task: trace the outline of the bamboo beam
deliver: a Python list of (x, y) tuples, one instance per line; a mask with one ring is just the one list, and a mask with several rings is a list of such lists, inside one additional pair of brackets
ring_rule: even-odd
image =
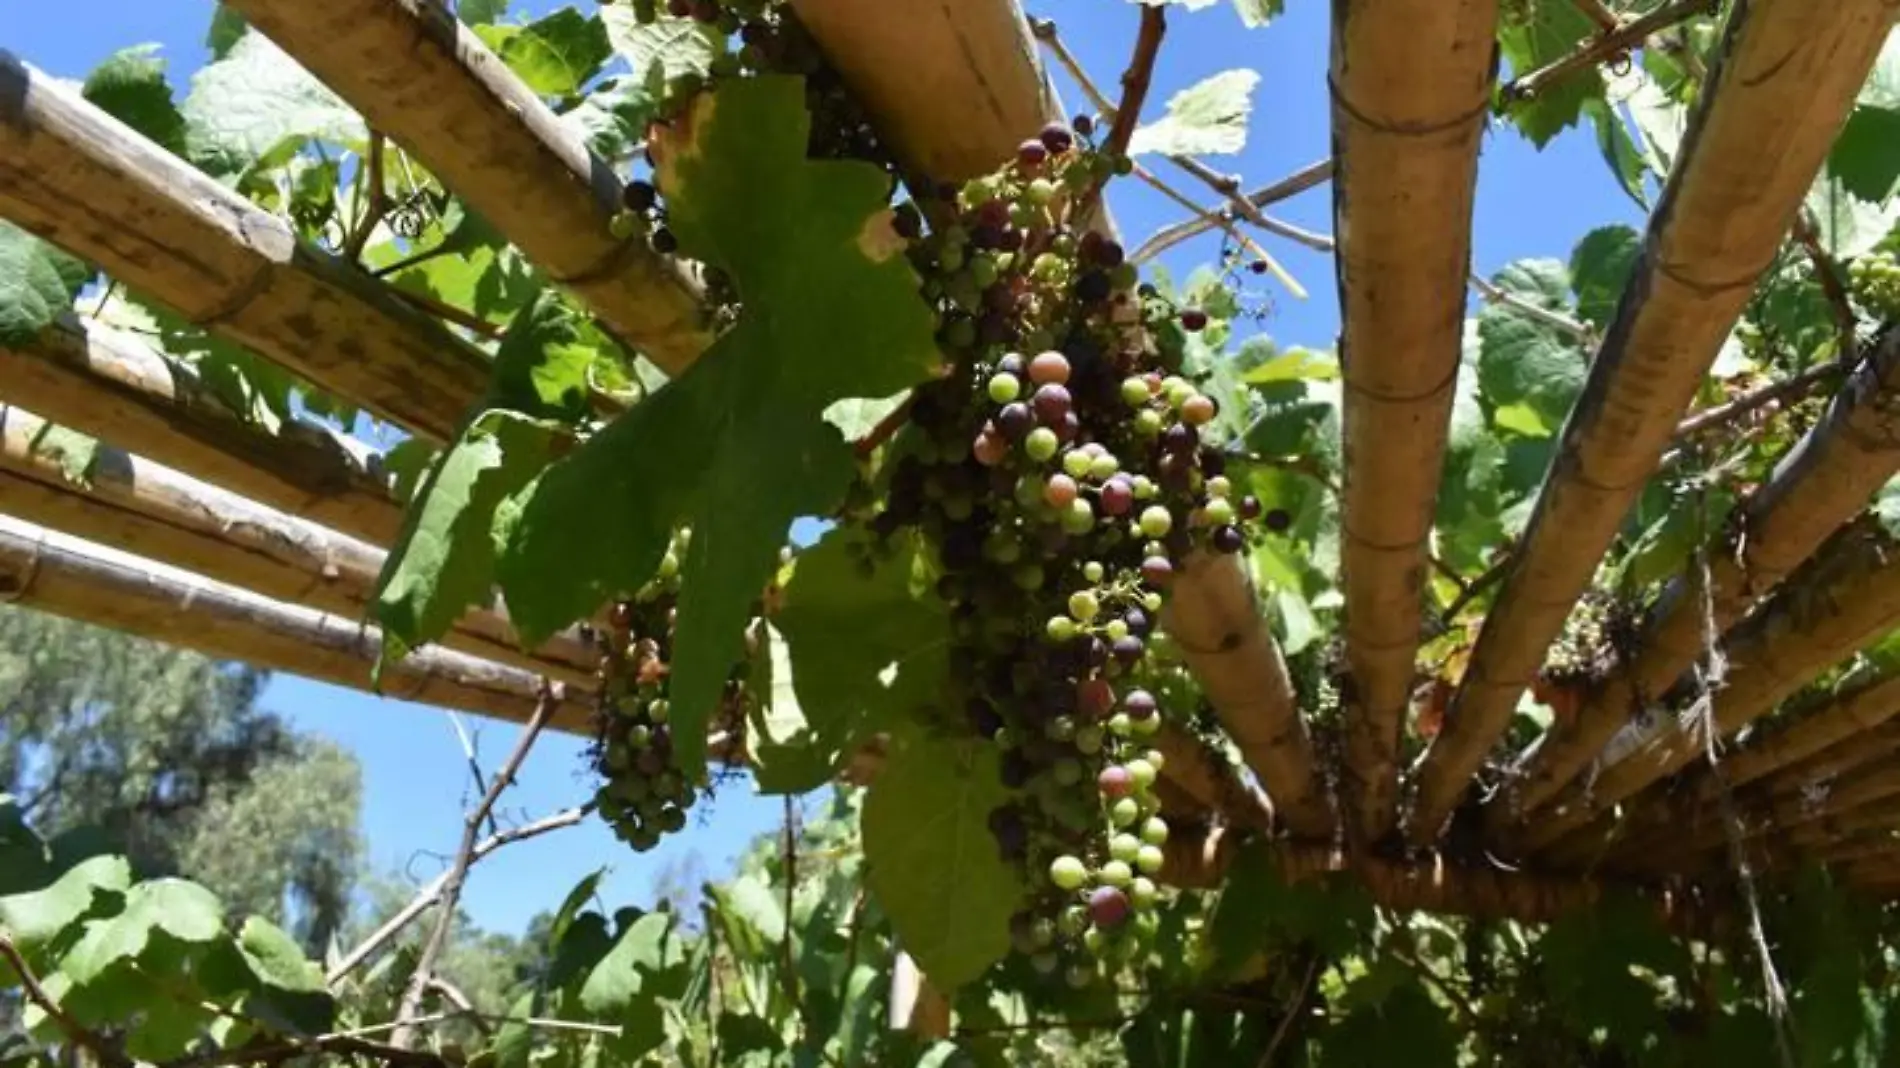
[(1683, 827), (1692, 826), (1719, 803), (1722, 790), (1739, 791), (1758, 782), (1774, 783), (1790, 776), (1808, 780), (1824, 768), (1840, 769), (1832, 761), (1856, 759), (1849, 754), (1882, 754), (1881, 739), (1890, 736), (1900, 744), (1900, 722), (1890, 718), (1900, 711), (1900, 675), (1890, 674), (1875, 677), (1842, 692), (1780, 715), (1790, 721), (1749, 739), (1737, 749), (1722, 755), (1719, 775), (1706, 767), (1652, 802), (1633, 807), (1620, 834), (1623, 839), (1665, 849)]
[(429, 440), (450, 438), (466, 409), (486, 392), (488, 361), (484, 355), (341, 259), (300, 246), (291, 228), (81, 99), (72, 91), (0, 50), (0, 215), (104, 269), (119, 281), (172, 307), (187, 320), (246, 346), (316, 385)]
[[(117, 548), (283, 602), (302, 605), (353, 620), (367, 619), (386, 553), (380, 549), (271, 510), (104, 443), (99, 446), (85, 487), (67, 481), (57, 458), (35, 447), (48, 423), (23, 409), (0, 406), (0, 511), (54, 530)], [(466, 614), (443, 640), (449, 647), (591, 689), (599, 654), (572, 633), (555, 637), (536, 655), (521, 650), (505, 615), (487, 610)]]
[[(1707, 726), (1720, 739), (1761, 716), (1819, 672), (1853, 654), (1900, 623), (1900, 561), (1895, 558), (1896, 545), (1869, 522), (1842, 531), (1750, 617), (1724, 637), (1721, 648), (1731, 668), (1720, 691), (1714, 694)], [(1644, 788), (1703, 757), (1706, 743), (1702, 726), (1685, 727), (1666, 713), (1652, 724), (1632, 730), (1607, 752), (1604, 769), (1511, 837), (1509, 843), (1534, 851), (1559, 840)]]
[[(1665, 922), (1682, 931), (1707, 931), (1720, 921), (1720, 910), (1666, 890), (1653, 890), (1636, 883), (1616, 884), (1593, 878), (1542, 875), (1499, 868), (1454, 865), (1435, 855), (1416, 862), (1390, 860), (1367, 854), (1350, 856), (1342, 849), (1285, 841), (1274, 846), (1273, 857), (1281, 877), (1290, 883), (1310, 881), (1347, 871), (1379, 906), (1402, 912), (1426, 912), (1542, 924), (1598, 905), (1608, 892), (1619, 888), (1640, 893), (1652, 900)], [(1186, 888), (1219, 886), (1247, 836), (1214, 828), (1204, 836), (1175, 835), (1165, 845), (1161, 881)]]
[[(314, 611), (287, 606), (168, 569), (159, 570), (133, 558), (0, 516), (0, 600), (164, 642), (221, 659), (235, 660), (372, 693), (369, 674), (383, 643), (378, 630)], [(533, 674), (443, 649), (429, 647), (383, 667), (381, 696), (483, 714), (514, 722), (526, 722), (535, 709), (538, 681)], [(566, 703), (551, 726), (575, 733), (590, 732), (592, 711), (584, 695)]]
[(1257, 775), (1272, 803), (1276, 821), (1301, 838), (1330, 839), (1335, 820), (1282, 654), (1263, 615), (1242, 557), (1232, 554), (1196, 554), (1175, 579), (1160, 620), (1201, 685), (1220, 722)]
[(1800, 0), (1754, 0), (1734, 6), (1677, 164), (1651, 219), (1643, 249), (1566, 427), (1534, 511), (1446, 716), (1446, 725), (1418, 767), (1416, 799), (1406, 832), (1415, 845), (1435, 840), (1505, 728), (1554, 638), (1652, 471), (1762, 272), (1770, 264), (1897, 16), (1888, 0), (1844, 0), (1822, 5)]
[(877, 125), (878, 131), (908, 172), (925, 175), (937, 181), (962, 182), (994, 170), (1047, 121), (1062, 118), (1039, 62), (1036, 46), (1017, 0), (963, 0), (955, 4), (931, 0), (791, 0), (791, 7)]
[(1176, 727), (1167, 724), (1154, 738), (1155, 749), (1163, 755), (1162, 783), (1199, 811), (1220, 814), (1228, 823), (1268, 831), (1276, 826), (1276, 812), (1272, 803), (1259, 789), (1244, 781), (1238, 769), (1196, 737)]
[(379, 469), (381, 459), (355, 440), (312, 422), (291, 419), (274, 434), (233, 414), (187, 367), (162, 355), (131, 335), (69, 316), (17, 349), (0, 345), (0, 400), (33, 410), (58, 424), (114, 444), (273, 508), (382, 547), (393, 544), (401, 530), (402, 512)]
[(1335, 154), (1334, 231), (1339, 237), (1336, 265), (1343, 323), (1339, 348), (1344, 376), (1342, 530), (1345, 651), (1351, 672), (1346, 709), (1346, 768), (1342, 793), (1358, 840), (1367, 844), (1385, 837), (1396, 821), (1400, 740), (1415, 680), (1430, 536), (1461, 352), (1478, 150), (1491, 100), (1497, 0), (1382, 0), (1334, 0), (1330, 87)]
[(1771, 477), (1738, 507), (1737, 516), (1714, 540), (1706, 554), (1710, 584), (1705, 595), (1698, 570), (1675, 577), (1631, 646), (1635, 653), (1591, 692), (1575, 715), (1562, 726), (1553, 726), (1519, 764), (1506, 791), (1487, 807), (1494, 832), (1538, 809), (1584, 769), (1623, 724), (1676, 681), (1702, 653), (1703, 606), (1707, 604), (1718, 632), (1736, 623), (1755, 602), (1809, 557), (1836, 528), (1852, 519), (1900, 467), (1900, 424), (1892, 414), (1900, 404), (1900, 330), (1888, 332), (1833, 400), (1824, 417), (1781, 459)]
[(436, 0), (231, 0), (230, 6), (359, 110), (372, 128), (393, 138), (596, 314), (610, 331), (672, 375), (684, 369), (711, 341), (698, 284), (679, 263), (650, 251), (642, 235), (617, 240), (608, 229), (626, 181), (502, 63), (448, 7)]

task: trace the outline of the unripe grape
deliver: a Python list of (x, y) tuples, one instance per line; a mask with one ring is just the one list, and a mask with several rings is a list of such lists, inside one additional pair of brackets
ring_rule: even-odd
[(1083, 769), (1080, 763), (1073, 759), (1065, 759), (1056, 762), (1052, 767), (1052, 775), (1057, 784), (1064, 787), (1071, 787), (1083, 780)]
[[(1104, 626), (1104, 634), (1111, 643), (1129, 635), (1128, 625), (1123, 619), (1112, 619)], [(1090, 581), (1100, 581), (1100, 564), (1095, 566), (1099, 574)]]
[(1152, 505), (1143, 510), (1140, 517), (1140, 530), (1147, 536), (1153, 538), (1161, 538), (1168, 534), (1173, 526), (1173, 516), (1164, 506)]
[(1051, 952), (1040, 952), (1031, 956), (1030, 960), (1032, 968), (1039, 974), (1047, 976), (1055, 973), (1060, 968), (1060, 958), (1058, 954)]
[(1116, 799), (1110, 806), (1109, 815), (1112, 823), (1117, 827), (1126, 827), (1134, 824), (1141, 814), (1141, 807), (1139, 802), (1131, 796)]
[(1131, 406), (1138, 406), (1146, 404), (1152, 398), (1152, 392), (1147, 381), (1138, 376), (1130, 376), (1122, 381), (1120, 389), (1121, 396), (1124, 402)]
[(1165, 767), (1166, 762), (1165, 757), (1158, 749), (1149, 749), (1140, 757), (1151, 765), (1158, 772)]
[(1077, 633), (1076, 624), (1068, 616), (1053, 616), (1047, 621), (1046, 628), (1047, 636), (1057, 643), (1066, 643), (1074, 639)]
[(1158, 816), (1152, 816), (1144, 821), (1140, 830), (1140, 838), (1144, 844), (1158, 847), (1164, 844), (1168, 840), (1169, 828), (1165, 820)]
[(1078, 499), (1071, 502), (1068, 508), (1062, 515), (1062, 527), (1065, 532), (1072, 535), (1080, 535), (1088, 533), (1095, 526), (1095, 515), (1092, 507), (1086, 499)]
[(1205, 490), (1210, 498), (1228, 498), (1231, 492), (1231, 481), (1224, 475), (1215, 475), (1208, 478), (1205, 484)]
[[(1154, 906), (1158, 899), (1158, 888), (1154, 882), (1143, 876), (1138, 876), (1132, 880), (1128, 893), (1130, 901), (1135, 908), (1145, 910)], [(1138, 933), (1143, 929), (1138, 927)]]
[(1134, 834), (1118, 833), (1109, 840), (1109, 855), (1115, 860), (1133, 864), (1143, 844)]
[(1062, 461), (1063, 470), (1068, 475), (1076, 479), (1081, 479), (1089, 476), (1092, 466), (1093, 458), (1081, 449), (1074, 449), (1063, 454)]
[(1162, 719), (1156, 715), (1143, 719), (1130, 719), (1129, 737), (1143, 738), (1150, 737), (1159, 731), (1162, 724)]
[(1164, 853), (1159, 847), (1151, 845), (1142, 845), (1139, 850), (1135, 865), (1142, 873), (1151, 875), (1160, 871), (1164, 863)]
[(1163, 427), (1163, 421), (1160, 413), (1152, 409), (1145, 408), (1137, 413), (1134, 426), (1138, 435), (1145, 438), (1151, 438), (1160, 433)]
[(999, 404), (1005, 404), (1016, 399), (1021, 393), (1021, 383), (1015, 376), (1007, 373), (999, 373), (992, 376), (987, 383), (987, 391), (991, 400)]
[(1069, 966), (1065, 973), (1065, 980), (1070, 987), (1076, 989), (1083, 989), (1094, 983), (1097, 977), (1096, 969), (1084, 964), (1076, 963)]
[(1099, 561), (1089, 561), (1084, 565), (1083, 573), (1086, 580), (1092, 583), (1098, 583), (1102, 581), (1105, 573), (1103, 566)]
[(1119, 737), (1128, 737), (1132, 732), (1133, 720), (1125, 713), (1117, 713), (1109, 719), (1108, 726), (1111, 733)]
[(1143, 759), (1136, 759), (1128, 762), (1125, 767), (1136, 789), (1143, 790), (1149, 789), (1154, 783), (1157, 773), (1155, 768)]
[(1105, 887), (1126, 887), (1132, 879), (1134, 874), (1129, 864), (1115, 860), (1110, 860), (1102, 865), (1097, 874), (1097, 881)]
[(1085, 725), (1077, 728), (1074, 743), (1076, 749), (1085, 756), (1092, 756), (1100, 753), (1104, 744), (1104, 733), (1101, 727), (1093, 725)]
[(1216, 526), (1225, 526), (1233, 523), (1236, 517), (1235, 509), (1229, 501), (1220, 497), (1213, 497), (1202, 508), (1202, 515), (1208, 524)]
[(1029, 433), (1024, 442), (1026, 455), (1035, 462), (1045, 462), (1052, 458), (1058, 450), (1060, 442), (1054, 431), (1046, 427), (1039, 427)]
[(1120, 461), (1111, 453), (1104, 452), (1091, 458), (1088, 474), (1092, 478), (1099, 481), (1107, 480), (1118, 473), (1120, 469)]
[(1060, 912), (1057, 922), (1059, 931), (1064, 936), (1072, 938), (1080, 936), (1088, 927), (1088, 916), (1085, 908), (1081, 906), (1072, 906)]
[(1056, 858), (1051, 864), (1049, 870), (1049, 878), (1054, 885), (1063, 891), (1073, 891), (1079, 889), (1088, 879), (1088, 870), (1080, 859), (1072, 855), (1064, 855)]
[(1085, 623), (1093, 620), (1100, 612), (1100, 603), (1093, 591), (1081, 590), (1070, 595), (1068, 602), (1069, 613), (1077, 620)]

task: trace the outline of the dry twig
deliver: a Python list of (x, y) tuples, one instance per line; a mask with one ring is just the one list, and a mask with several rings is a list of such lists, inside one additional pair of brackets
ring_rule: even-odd
[(1544, 67), (1516, 78), (1501, 89), (1506, 101), (1531, 99), (1546, 91), (1553, 85), (1583, 70), (1594, 68), (1643, 45), (1649, 37), (1688, 20), (1696, 15), (1709, 13), (1716, 5), (1709, 0), (1677, 0), (1648, 14), (1632, 20), (1582, 43), (1576, 50)]

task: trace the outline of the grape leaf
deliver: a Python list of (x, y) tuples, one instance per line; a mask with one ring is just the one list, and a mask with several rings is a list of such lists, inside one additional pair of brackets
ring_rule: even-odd
[(1806, 199), (1806, 206), (1816, 216), (1819, 240), (1823, 248), (1838, 259), (1849, 260), (1871, 251), (1889, 234), (1900, 219), (1900, 200), (1869, 202), (1848, 193), (1843, 182), (1825, 174), (1818, 177)]
[(1621, 187), (1645, 212), (1650, 207), (1645, 181), (1648, 171), (1647, 161), (1620, 115), (1605, 98), (1588, 98), (1582, 104), (1582, 114), (1591, 120), (1600, 153)]
[(475, 31), (522, 81), (540, 96), (564, 97), (577, 92), (598, 74), (603, 64), (614, 53), (604, 23), (598, 18), (583, 15), (573, 7), (565, 7), (526, 25), (482, 25)]
[(192, 161), (213, 175), (239, 174), (265, 156), (282, 151), (285, 145), (314, 139), (352, 148), (367, 143), (367, 130), (357, 113), (262, 34), (249, 30), (221, 58), (196, 72), (181, 110), (186, 123), (186, 154)]
[[(1520, 5), (1521, 20), (1502, 23), (1498, 35), (1502, 57), (1514, 77), (1520, 78), (1569, 54), (1577, 44), (1595, 32), (1595, 25), (1574, 3), (1539, 2)], [(1506, 102), (1506, 114), (1523, 134), (1539, 147), (1580, 120), (1586, 101), (1603, 99), (1606, 87), (1600, 71), (1591, 66), (1545, 86), (1535, 97)]]
[(698, 98), (690, 115), (669, 129), (656, 154), (681, 252), (725, 269), (745, 302), (738, 322), (693, 366), (552, 467), (502, 511), (506, 542), (499, 570), (513, 620), (531, 643), (650, 579), (676, 527), (689, 526), (694, 534), (683, 568), (670, 692), (678, 764), (703, 767), (706, 722), (740, 653), (743, 626), (770, 577), (793, 520), (832, 511), (855, 475), (853, 451), (821, 414), (838, 399), (889, 396), (936, 371), (934, 320), (890, 222), (887, 175), (869, 163), (805, 161), (809, 122), (800, 78), (767, 77), (730, 84)]
[(0, 898), (0, 927), (8, 931), (23, 950), (31, 951), (55, 938), (94, 909), (99, 896), (122, 893), (131, 885), (130, 867), (123, 857), (103, 856), (86, 860), (68, 870), (50, 885), (39, 890)]
[(678, 968), (683, 951), (670, 914), (651, 911), (633, 922), (621, 935), (613, 947), (590, 972), (579, 994), (580, 1006), (597, 1019), (619, 1026), (623, 1032), (613, 1043), (617, 1055), (631, 1060), (659, 1047), (665, 1039), (665, 1021), (659, 1000), (672, 985), (665, 973)]
[(204, 43), (213, 60), (223, 59), (248, 29), (248, 23), (241, 14), (226, 3), (220, 2), (216, 6)]
[[(1420, 1067), (1458, 1065), (1459, 1031), (1416, 979), (1391, 986), (1380, 999), (1364, 998), (1347, 1016), (1321, 1034), (1319, 1063), (1345, 1065), (1401, 1064)], [(1369, 975), (1357, 983), (1385, 981)]]
[(62, 475), (70, 482), (83, 487), (90, 484), (93, 465), (97, 457), (100, 443), (96, 439), (71, 429), (46, 422), (35, 432), (29, 445), (30, 455), (51, 457), (60, 465)]
[(1243, 24), (1250, 29), (1264, 26), (1284, 12), (1284, 0), (1233, 0), (1237, 12)]
[(895, 741), (893, 754), (868, 792), (861, 820), (867, 884), (890, 919), (900, 941), (940, 989), (950, 989), (972, 980), (1010, 950), (1009, 920), (1022, 903), (1026, 890), (1014, 866), (1003, 862), (987, 822), (991, 811), (1010, 800), (1002, 784), (996, 747), (970, 738), (956, 739), (914, 732)]
[(455, 7), (456, 14), (464, 23), (475, 26), (499, 22), (506, 15), (509, 0), (457, 0)]
[[(560, 121), (577, 130), (593, 153), (607, 160), (618, 160), (630, 155), (643, 140), (647, 126), (657, 112), (657, 98), (643, 85), (630, 78), (620, 78), (603, 84), (587, 94), (575, 107), (561, 114)], [(606, 10), (619, 10), (617, 5)]]
[(1240, 152), (1245, 144), (1253, 92), (1259, 81), (1259, 73), (1250, 69), (1235, 69), (1216, 74), (1172, 96), (1163, 117), (1136, 129), (1129, 146), (1129, 154), (1203, 155)]
[[(1587, 371), (1587, 358), (1570, 335), (1502, 303), (1486, 306), (1478, 317), (1480, 398), (1494, 421), (1530, 437), (1551, 437), (1557, 433), (1582, 387)], [(1569, 280), (1563, 264), (1553, 260), (1521, 260), (1506, 267), (1494, 278), (1495, 285), (1533, 304), (1568, 314)]]
[(11, 224), (0, 219), (0, 345), (24, 345), (67, 310), (92, 273), (86, 264)]
[(1578, 316), (1600, 329), (1607, 329), (1612, 320), (1640, 249), (1641, 236), (1631, 227), (1615, 225), (1592, 230), (1574, 247), (1569, 264), (1570, 287), (1576, 298)]
[[(818, 787), (839, 767), (859, 741), (941, 695), (947, 681), (950, 628), (947, 606), (934, 592), (935, 575), (920, 539), (913, 532), (892, 538), (888, 555), (873, 557), (874, 545), (864, 534), (839, 527), (797, 557), (773, 621), (785, 637), (797, 707), (804, 712), (805, 731), (780, 744), (815, 754), (798, 765), (807, 773), (794, 781), (774, 783), (772, 788), (797, 793)], [(774, 751), (768, 746), (761, 751), (768, 772), (773, 766)], [(876, 558), (876, 564), (860, 569), (858, 558)]]
[(580, 319), (550, 290), (545, 290), (518, 311), (497, 350), (488, 402), (489, 407), (509, 409), (532, 417), (572, 423), (588, 414), (588, 371), (599, 351), (588, 341)]
[(1674, 976), (1682, 984), (1689, 972), (1686, 951), (1662, 929), (1650, 904), (1630, 897), (1613, 896), (1594, 909), (1570, 914), (1550, 925), (1535, 947), (1545, 985), (1554, 1003), (1584, 1034), (1604, 1027), (1613, 1041), (1633, 1054), (1641, 1051), (1645, 1038), (1668, 1028), (1663, 1009), (1664, 989), (1635, 973), (1631, 966), (1639, 966), (1660, 977)]
[(386, 652), (391, 655), (441, 637), (469, 606), (488, 607), (494, 566), (496, 509), (506, 496), (525, 486), (546, 464), (553, 438), (545, 425), (513, 411), (490, 409), (467, 425), (454, 445), (439, 456), (406, 514), (403, 530), (380, 574), (374, 613), (384, 627)]
[(185, 121), (173, 101), (171, 89), (165, 78), (165, 62), (157, 56), (158, 44), (140, 44), (117, 51), (89, 73), (82, 91), (84, 98), (155, 143), (174, 153), (183, 153)]
[(722, 42), (716, 28), (691, 18), (676, 18), (662, 14), (651, 23), (643, 24), (636, 17), (632, 5), (612, 4), (601, 8), (601, 16), (613, 49), (628, 61), (631, 72), (631, 87), (637, 87), (651, 101), (657, 101), (664, 93), (668, 82), (685, 74), (706, 75), (714, 58), (721, 52)]
[(0, 903), (10, 896), (41, 889), (52, 880), (55, 869), (50, 865), (46, 843), (25, 823), (23, 812), (12, 794), (0, 793)]
[(1863, 106), (1854, 109), (1832, 149), (1828, 161), (1828, 172), (1847, 192), (1864, 201), (1877, 202), (1885, 200), (1900, 182), (1900, 108)]
[(89, 924), (87, 930), (62, 961), (63, 970), (76, 985), (85, 985), (119, 962), (138, 960), (158, 935), (176, 943), (207, 944), (223, 935), (223, 909), (217, 898), (201, 886), (178, 879), (166, 878), (137, 883), (126, 894), (124, 909), (118, 915)]

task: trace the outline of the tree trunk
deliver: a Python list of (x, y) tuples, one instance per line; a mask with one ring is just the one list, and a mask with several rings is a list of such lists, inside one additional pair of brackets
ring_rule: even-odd
[(1399, 742), (1414, 683), (1431, 530), (1461, 352), (1478, 150), (1491, 100), (1497, 0), (1334, 0), (1331, 77), (1338, 285), (1343, 323), (1339, 348), (1344, 377), (1344, 468), (1341, 522), (1345, 649), (1352, 676), (1346, 704), (1346, 768), (1342, 792), (1357, 839), (1367, 844), (1387, 835), (1396, 819)]
[(650, 251), (642, 234), (617, 240), (608, 225), (620, 205), (623, 183), (614, 165), (593, 155), (576, 129), (562, 122), (446, 5), (430, 0), (231, 0), (230, 6), (359, 110), (371, 127), (403, 146), (600, 318), (609, 331), (672, 375), (684, 369), (711, 341), (698, 284), (680, 264)]
[(1418, 846), (1434, 841), (1506, 727), (1546, 653), (1649, 476), (1764, 269), (1772, 260), (1894, 22), (1895, 10), (1886, 0), (1751, 0), (1735, 5), (1677, 162), (1651, 219), (1643, 249), (1566, 428), (1528, 525), (1447, 715), (1445, 726), (1418, 769), (1407, 835)]
[(0, 52), (0, 162), (0, 215), (104, 269), (117, 280), (172, 307), (186, 319), (256, 351), (312, 383), (426, 439), (439, 442), (450, 438), (467, 408), (485, 395), (488, 358), (438, 323), (400, 301), (351, 263), (299, 245), (290, 227), (86, 102), (69, 89)]
[(1737, 508), (1737, 517), (1707, 551), (1710, 590), (1706, 598), (1697, 571), (1679, 576), (1666, 589), (1633, 647), (1636, 655), (1596, 687), (1568, 725), (1552, 728), (1520, 765), (1510, 786), (1488, 809), (1495, 830), (1544, 804), (1587, 766), (1618, 729), (1694, 664), (1702, 649), (1703, 604), (1711, 600), (1715, 627), (1724, 631), (1814, 552), (1836, 528), (1851, 520), (1900, 467), (1900, 421), (1892, 414), (1900, 400), (1900, 330), (1889, 331), (1832, 402), (1824, 418), (1783, 458), (1768, 481)]

